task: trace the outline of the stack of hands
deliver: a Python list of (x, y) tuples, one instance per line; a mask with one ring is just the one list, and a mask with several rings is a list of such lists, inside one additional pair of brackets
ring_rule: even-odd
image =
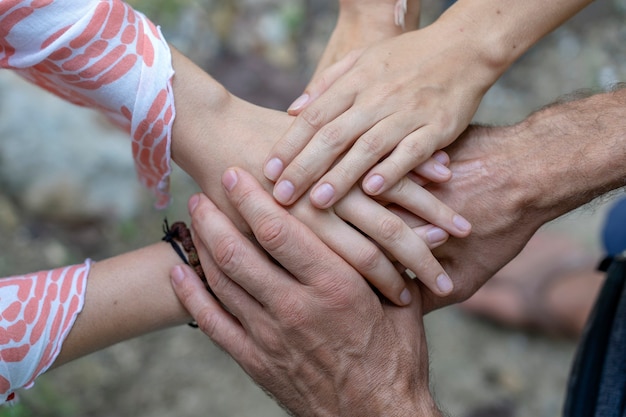
[[(483, 95), (504, 71), (535, 42), (591, 2), (587, 1), (530, 2), (458, 1), (429, 26), (418, 30), (419, 1), (340, 0), (339, 21), (310, 84), (285, 114), (261, 108), (235, 98), (178, 54), (173, 57), (177, 73), (174, 85), (179, 116), (174, 125), (173, 159), (196, 179), (206, 194), (193, 196), (189, 202), (195, 241), (209, 285), (220, 300), (212, 299), (191, 269), (181, 265), (172, 269), (172, 280), (177, 296), (209, 337), (233, 356), (248, 374), (295, 415), (439, 415), (428, 386), (428, 356), (422, 318), (426, 312), (466, 299), (518, 253), (541, 225), (619, 185), (619, 176), (611, 175), (595, 182), (581, 176), (564, 184), (560, 173), (575, 165), (582, 173), (607, 157), (601, 145), (564, 138), (560, 126), (569, 123), (568, 106), (544, 109), (513, 127), (469, 126)], [(209, 98), (195, 99), (198, 83), (208, 86)], [(576, 161), (576, 148), (589, 156), (587, 164)], [(565, 139), (573, 152), (563, 154)]]
[[(0, 67), (26, 71), (26, 77), (72, 101), (107, 111), (133, 133), (136, 160), (157, 171), (140, 170), (165, 204), (170, 157), (194, 179), (204, 192), (189, 199), (194, 243), (213, 298), (192, 268), (185, 267), (168, 243), (161, 242), (93, 264), (85, 262), (76, 296), (66, 335), (53, 344), (44, 336), (36, 348), (54, 353), (42, 360), (27, 343), (14, 350), (6, 347), (27, 338), (25, 331), (3, 340), (14, 367), (0, 369), (0, 397), (6, 400), (52, 365), (56, 366), (128, 338), (188, 321), (190, 313), (205, 333), (232, 356), (251, 377), (293, 414), (301, 416), (440, 416), (428, 386), (428, 353), (422, 318), (428, 312), (468, 298), (522, 249), (539, 226), (623, 184), (626, 164), (624, 131), (626, 88), (545, 107), (514, 126), (486, 127), (469, 125), (484, 94), (521, 54), (592, 0), (458, 0), (433, 23), (418, 30), (420, 0), (341, 0), (337, 25), (309, 85), (286, 112), (267, 110), (235, 97), (176, 50), (171, 51), (156, 28), (146, 23), (155, 43), (136, 38), (133, 24), (145, 21), (121, 1), (91, 2), (83, 7), (95, 10), (87, 31), (82, 29), (83, 19), (71, 24), (74, 31), (46, 34), (61, 16), (81, 16), (75, 1), (0, 1)], [(137, 73), (109, 92), (110, 77), (92, 97), (81, 95), (94, 84), (75, 81), (99, 75), (103, 67), (89, 64), (83, 41), (118, 49), (109, 38), (123, 24), (131, 28), (118, 33), (121, 43), (134, 42), (127, 58), (139, 64)], [(11, 330), (27, 328), (20, 309), (44, 295), (14, 296), (12, 287), (23, 281), (50, 284), (51, 298), (58, 294), (46, 271), (4, 282), (4, 304), (16, 323)], [(135, 115), (128, 104), (107, 104), (106, 99), (144, 98), (145, 92), (124, 87), (130, 85), (158, 87)], [(154, 64), (154, 44), (166, 65), (152, 68), (162, 79), (151, 84), (144, 70)], [(54, 316), (42, 309), (41, 322), (58, 331)], [(26, 23), (30, 15), (52, 26)], [(73, 75), (76, 61), (89, 68)], [(19, 62), (18, 50), (34, 62)], [(34, 41), (44, 33), (51, 43)], [(57, 52), (37, 54), (46, 46)], [(74, 65), (53, 64), (66, 58)], [(60, 33), (66, 43), (56, 46)]]

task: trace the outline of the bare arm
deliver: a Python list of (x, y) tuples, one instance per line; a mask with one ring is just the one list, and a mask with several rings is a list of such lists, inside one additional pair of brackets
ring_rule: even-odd
[(87, 282), (85, 304), (65, 342), (61, 351), (54, 364), (55, 367), (119, 342), (157, 330), (188, 322), (190, 317), (173, 292), (169, 279), (169, 270), (182, 262), (169, 243), (161, 242), (144, 248), (98, 262), (92, 266)]
[(520, 251), (533, 234), (541, 225), (626, 184), (626, 90), (622, 89), (549, 106), (533, 114), (519, 124), (508, 127), (470, 127), (451, 149), (453, 178), (449, 183), (432, 187), (434, 194), (447, 202), (471, 219), (474, 226), (472, 235), (464, 240), (453, 239), (435, 252), (453, 279), (459, 292), (444, 301), (427, 295), (426, 310), (467, 298)]

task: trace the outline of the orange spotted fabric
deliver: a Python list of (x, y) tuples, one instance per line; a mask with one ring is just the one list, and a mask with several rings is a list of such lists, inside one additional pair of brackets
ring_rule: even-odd
[[(169, 203), (170, 146), (171, 130), (175, 113), (171, 81), (173, 74), (170, 50), (161, 33), (147, 18), (120, 0), (0, 0), (0, 68), (12, 69), (39, 86), (75, 104), (100, 110), (131, 135), (133, 155), (140, 181), (156, 193), (158, 207), (164, 207)], [(31, 386), (37, 376), (46, 371), (56, 358), (66, 337), (83, 305), (87, 277), (91, 264), (87, 263), (28, 275), (0, 279), (0, 403), (12, 399), (17, 388)]]

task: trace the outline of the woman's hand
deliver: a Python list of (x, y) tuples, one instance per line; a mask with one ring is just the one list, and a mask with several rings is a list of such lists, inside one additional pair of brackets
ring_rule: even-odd
[(317, 181), (310, 195), (312, 203), (319, 208), (330, 207), (351, 189), (364, 175), (362, 186), (369, 195), (377, 195), (388, 189), (407, 173), (439, 149), (453, 142), (470, 122), (484, 94), (506, 68), (535, 42), (590, 2), (590, 0), (557, 0), (548, 6), (542, 1), (460, 0), (434, 23), (425, 28), (379, 42), (360, 53), (352, 53), (321, 73), (289, 110), (298, 118), (265, 159), (264, 174), (276, 183), (273, 196), (282, 204), (290, 205)]
[[(430, 249), (440, 244), (448, 238), (444, 229), (451, 229), (457, 215), (435, 199), (426, 198), (408, 186), (390, 190), (386, 198), (401, 205), (441, 227), (425, 226), (414, 231), (390, 211), (374, 200), (366, 196), (357, 188), (333, 209), (320, 210), (311, 206), (306, 198), (289, 206), (289, 211), (318, 234), (326, 244), (345, 259), (392, 301), (403, 305), (407, 303), (404, 281), (383, 250), (410, 269), (436, 294), (444, 295), (452, 291), (452, 285), (441, 267), (430, 253)], [(221, 175), (229, 166), (238, 166), (252, 173), (268, 191), (272, 185), (262, 174), (262, 157), (269, 151), (275, 138), (287, 129), (294, 119), (287, 114), (258, 107), (230, 95), (197, 67), (183, 65), (176, 69), (180, 80), (194, 80), (190, 83), (174, 83), (179, 115), (175, 121), (172, 154), (175, 160), (197, 183), (219, 208), (229, 216), (240, 229), (249, 232), (246, 225), (228, 201), (220, 182)]]
[[(358, 58), (352, 55), (332, 66), (305, 92), (312, 101), (304, 108), (290, 128), (272, 150), (266, 160), (265, 175), (276, 182), (273, 195), (280, 203), (289, 205), (303, 194), (316, 180), (320, 179), (311, 191), (311, 203), (320, 208), (331, 207), (369, 170), (362, 183), (364, 191), (374, 196), (388, 189), (437, 150), (451, 143), (469, 123), (492, 78), (478, 66), (472, 68), (475, 52), (461, 41), (454, 42), (452, 33), (443, 33), (434, 26), (380, 42), (364, 51)], [(343, 157), (324, 175), (337, 159), (345, 153)]]

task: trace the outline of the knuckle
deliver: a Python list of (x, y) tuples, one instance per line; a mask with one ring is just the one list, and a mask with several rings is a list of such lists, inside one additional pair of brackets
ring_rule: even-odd
[(426, 157), (430, 155), (427, 150), (427, 145), (424, 144), (430, 142), (428, 139), (426, 140), (407, 140), (402, 142), (403, 146), (403, 152), (411, 156), (413, 160), (419, 161), (423, 161)]
[(361, 137), (358, 143), (359, 147), (361, 147), (364, 153), (368, 155), (375, 155), (379, 157), (385, 153), (385, 144), (383, 138), (377, 135), (372, 134), (368, 134)]
[(306, 179), (315, 178), (315, 172), (313, 168), (307, 164), (302, 158), (297, 158), (293, 160), (284, 174), (285, 177), (290, 178), (296, 183), (300, 183), (305, 181)]
[(225, 271), (232, 272), (241, 264), (242, 253), (244, 249), (242, 244), (237, 240), (236, 236), (226, 235), (217, 240), (213, 253), (215, 262), (220, 269)]
[(372, 271), (376, 269), (380, 264), (382, 260), (382, 253), (372, 244), (367, 244), (358, 251), (355, 260), (355, 267), (360, 271)]
[(240, 187), (234, 195), (233, 203), (237, 208), (241, 208), (248, 205), (255, 206), (256, 197), (256, 193), (255, 189), (251, 188)]
[(218, 319), (216, 315), (211, 312), (209, 308), (203, 308), (195, 317), (196, 322), (201, 331), (211, 338), (214, 338), (216, 334), (218, 325)]
[(304, 109), (302, 113), (298, 117), (314, 130), (319, 130), (324, 124), (325, 119), (325, 115), (323, 111), (319, 110), (316, 105), (311, 105)]
[(404, 222), (400, 218), (396, 217), (387, 216), (377, 225), (377, 241), (388, 242), (392, 242), (398, 240), (402, 233), (404, 225)]
[(343, 140), (342, 129), (334, 124), (326, 125), (320, 129), (318, 134), (326, 148), (331, 151), (343, 148), (344, 141)]
[(278, 250), (285, 246), (288, 240), (287, 225), (286, 219), (282, 215), (270, 214), (260, 220), (257, 227), (254, 230), (257, 241), (267, 250), (271, 252)]
[(403, 177), (395, 183), (389, 191), (389, 194), (397, 196), (400, 195), (406, 195), (411, 193), (411, 187), (413, 184), (411, 180), (406, 177)]

